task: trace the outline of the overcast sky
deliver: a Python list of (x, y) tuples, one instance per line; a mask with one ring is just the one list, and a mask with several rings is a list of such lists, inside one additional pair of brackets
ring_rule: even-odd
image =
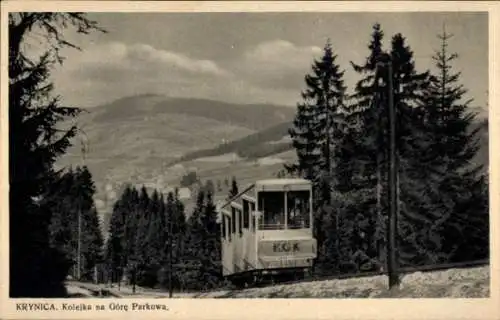
[(348, 61), (362, 63), (369, 52), (367, 47), (373, 23), (379, 22), (386, 36), (384, 41), (387, 49), (392, 35), (399, 32), (405, 36), (415, 55), (416, 66), (419, 71), (434, 67), (430, 57), (441, 44), (437, 36), (446, 25), (446, 31), (454, 35), (449, 44), (449, 50), (458, 52), (459, 58), (454, 65), (456, 71), (462, 72), (462, 82), (477, 105), (486, 106), (488, 84), (488, 18), (486, 13), (99, 13), (92, 13), (89, 17), (96, 20), (110, 33), (76, 37), (68, 35), (83, 47), (83, 52), (65, 51), (67, 59), (63, 67), (56, 70), (54, 76), (57, 92), (62, 95), (64, 102), (75, 106), (92, 107), (121, 97), (144, 93), (157, 93), (169, 96), (207, 98), (240, 103), (264, 102), (294, 106), (300, 100), (300, 91), (304, 89), (304, 74), (309, 73), (313, 59), (319, 57), (326, 40), (330, 38), (349, 87), (358, 79)]

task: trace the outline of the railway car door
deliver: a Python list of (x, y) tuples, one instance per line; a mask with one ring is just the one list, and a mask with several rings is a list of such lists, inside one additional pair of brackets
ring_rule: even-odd
[(231, 221), (231, 217), (229, 212), (225, 210), (220, 210), (222, 216), (221, 223), (221, 238), (222, 252), (221, 256), (223, 269), (223, 275), (227, 275), (233, 272), (232, 269), (232, 252)]

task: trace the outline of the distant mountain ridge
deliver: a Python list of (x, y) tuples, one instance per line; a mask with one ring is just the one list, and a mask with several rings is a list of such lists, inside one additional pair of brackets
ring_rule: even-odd
[[(207, 174), (220, 171), (225, 175), (241, 175), (242, 179), (259, 179), (264, 174), (272, 174), (279, 164), (271, 168), (259, 167), (254, 164), (256, 159), (277, 155), (286, 151), (293, 153), (288, 131), (296, 111), (294, 107), (260, 104), (252, 104), (242, 105), (205, 99), (171, 98), (154, 94), (144, 94), (124, 98), (92, 108), (77, 120), (87, 137), (88, 151), (84, 160), (93, 175), (97, 189), (96, 198), (100, 204), (98, 210), (108, 217), (113, 203), (119, 195), (124, 184), (141, 185), (155, 185), (162, 193), (177, 185), (181, 175), (189, 170), (194, 161), (201, 158), (235, 153), (249, 164), (235, 164), (239, 169), (233, 170), (233, 163), (193, 165)], [(481, 125), (481, 145), (476, 162), (488, 165), (488, 120), (479, 118), (476, 125)], [(74, 145), (64, 157), (58, 162), (58, 166), (65, 166), (82, 164), (81, 145), (75, 138)]]
[(171, 98), (160, 95), (152, 94), (141, 95), (122, 98), (107, 104), (92, 108), (95, 114), (91, 120), (101, 122), (112, 122), (144, 116), (164, 113), (203, 117), (232, 125), (242, 126), (254, 130), (260, 130), (272, 126), (279, 122), (287, 121), (292, 119), (295, 113), (295, 108), (291, 107), (268, 104), (234, 104), (220, 101), (205, 99), (183, 98)]
[[(283, 106), (260, 104), (239, 105), (211, 100), (180, 98), (171, 98), (154, 94), (145, 94), (126, 97), (89, 109), (76, 119), (79, 126), (85, 134), (73, 140), (73, 145), (63, 157), (56, 164), (58, 168), (84, 164), (88, 166), (94, 178), (97, 190), (96, 198), (105, 203), (99, 210), (109, 212), (111, 204), (121, 192), (123, 185), (129, 183), (135, 185), (148, 184), (152, 181), (157, 181), (159, 175), (166, 175), (163, 182), (159, 181), (158, 188), (163, 192), (174, 185), (165, 185), (176, 178), (166, 171), (171, 162), (191, 152), (206, 149), (215, 148), (221, 144), (244, 138), (293, 119), (295, 108)], [(81, 152), (81, 139), (88, 147), (84, 158)]]

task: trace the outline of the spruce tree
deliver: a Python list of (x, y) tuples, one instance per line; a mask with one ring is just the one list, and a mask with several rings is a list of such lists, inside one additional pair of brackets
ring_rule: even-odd
[(436, 262), (435, 252), (440, 252), (438, 237), (432, 228), (437, 213), (428, 204), (427, 190), (429, 189), (429, 181), (426, 177), (430, 171), (423, 166), (428, 143), (427, 135), (418, 106), (423, 97), (423, 93), (429, 85), (429, 72), (417, 73), (412, 50), (406, 43), (406, 39), (400, 34), (396, 34), (392, 39), (391, 46), (391, 51), (394, 91), (394, 103), (396, 111), (396, 121), (398, 176), (398, 190), (400, 206), (399, 218), (398, 245), (401, 265), (412, 265), (432, 263)]
[(204, 234), (204, 227), (202, 223), (202, 218), (205, 205), (205, 193), (202, 191), (198, 193), (195, 207), (191, 215), (188, 220), (186, 235), (186, 245), (183, 256), (183, 264), (186, 271), (184, 275), (186, 287), (193, 289), (200, 289), (203, 284), (203, 277), (204, 271), (202, 267), (202, 261)]
[(136, 253), (139, 249), (137, 247), (137, 237), (138, 229), (140, 218), (142, 214), (140, 203), (139, 194), (138, 190), (134, 187), (130, 187), (129, 192), (130, 193), (124, 194), (125, 198), (124, 204), (125, 220), (125, 228), (124, 245), (126, 252), (126, 258), (127, 256), (126, 265), (127, 265), (135, 259)]
[(167, 196), (167, 200), (165, 204), (163, 196), (162, 198), (163, 204), (161, 210), (164, 216), (165, 220), (164, 238), (165, 240), (163, 247), (163, 258), (162, 267), (160, 271), (159, 280), (161, 286), (167, 288), (169, 285), (169, 281), (174, 281), (175, 276), (173, 266), (175, 262), (174, 251), (174, 244), (175, 238), (173, 232), (175, 216), (176, 216), (176, 207), (174, 201), (174, 197), (172, 192), (169, 192)]
[(121, 199), (115, 202), (109, 224), (108, 238), (106, 244), (106, 249), (105, 258), (108, 268), (108, 276), (111, 282), (119, 282), (123, 275), (123, 270), (126, 264), (127, 258), (127, 254), (125, 244), (125, 228), (126, 224), (125, 222), (126, 216), (123, 204), (126, 199), (125, 195), (130, 194), (130, 189), (127, 187)]
[(435, 64), (435, 71), (421, 105), (421, 112), (429, 137), (429, 145), (426, 151), (425, 164), (430, 167), (433, 174), (427, 179), (432, 179), (433, 187), (428, 189), (432, 206), (437, 215), (432, 228), (439, 233), (439, 241), (442, 242), (441, 258), (452, 261), (464, 261), (489, 257), (488, 198), (487, 185), (482, 166), (472, 163), (479, 148), (478, 133), (480, 127), (473, 127), (476, 116), (471, 110), (471, 100), (463, 100), (468, 91), (459, 82), (460, 72), (452, 72), (452, 64), (458, 57), (458, 53), (450, 53), (448, 49), (448, 42), (452, 35), (443, 30), (442, 34), (438, 36), (441, 42), (440, 48), (433, 57)]
[(81, 222), (80, 236), (81, 238), (81, 258), (83, 262), (81, 267), (86, 279), (92, 279), (93, 275), (93, 270), (97, 263), (101, 262), (103, 251), (103, 239), (101, 229), (100, 222), (94, 201), (94, 196), (96, 191), (92, 176), (87, 166), (77, 169), (79, 185), (78, 195), (82, 202), (80, 206)]
[[(65, 257), (73, 262), (73, 276), (79, 274), (85, 279), (90, 280), (93, 276), (93, 267), (102, 260), (102, 247), (103, 241), (100, 227), (100, 223), (93, 199), (95, 193), (95, 189), (92, 177), (87, 167), (77, 167), (74, 171), (71, 167), (67, 172), (62, 173), (59, 178), (55, 180), (46, 196), (46, 204), (50, 206), (52, 213), (51, 222), (49, 227), (50, 233), (50, 242), (52, 247), (56, 248), (65, 254)], [(80, 254), (80, 270), (77, 272), (78, 251)]]
[(61, 172), (58, 179), (55, 179), (55, 183), (51, 184), (46, 200), (46, 205), (50, 206), (52, 213), (49, 228), (49, 236), (50, 246), (59, 250), (64, 256), (67, 261), (73, 261), (75, 256), (74, 231), (72, 227), (75, 221), (73, 214), (74, 212), (74, 201), (73, 193), (69, 191), (74, 190), (75, 181), (75, 175), (73, 170), (71, 167), (65, 172)]
[(93, 279), (94, 275), (94, 268), (103, 261), (104, 250), (103, 245), (104, 244), (99, 216), (94, 205), (87, 213), (83, 226), (85, 230), (85, 237), (83, 241), (83, 255), (85, 263), (84, 268), (84, 274), (86, 279), (89, 280)]
[(297, 112), (293, 121), (293, 126), (288, 130), (289, 134), (292, 139), (292, 144), (297, 154), (298, 159), (298, 163), (285, 165), (285, 170), (291, 175), (297, 175), (312, 181), (314, 179), (316, 170), (315, 171), (316, 165), (319, 161), (320, 154), (317, 151), (317, 147), (315, 143), (317, 134), (314, 129), (314, 124), (315, 114), (313, 109), (304, 104), (298, 104), (297, 108)]
[(174, 206), (174, 218), (172, 227), (173, 245), (173, 262), (177, 267), (174, 268), (174, 284), (182, 289), (186, 280), (184, 274), (186, 270), (183, 266), (183, 259), (185, 252), (187, 244), (187, 225), (184, 206), (182, 202), (179, 197), (179, 190), (175, 189), (172, 199)]
[[(182, 237), (184, 234), (186, 230), (186, 224), (185, 207), (183, 203), (180, 199), (179, 193), (179, 189), (177, 188), (176, 188), (173, 195), (174, 197), (175, 208), (176, 207), (174, 218), (175, 217), (173, 225), (173, 230), (174, 234), (180, 237)], [(180, 238), (179, 241), (181, 241)]]
[(147, 278), (147, 269), (150, 262), (151, 258), (147, 253), (149, 245), (148, 240), (148, 231), (150, 227), (152, 213), (150, 210), (150, 205), (151, 201), (144, 185), (142, 186), (140, 192), (139, 201), (137, 205), (138, 214), (137, 225), (137, 229), (135, 241), (135, 251), (130, 265), (129, 266), (129, 271), (131, 271), (131, 276), (137, 280), (137, 284), (143, 285), (147, 285), (149, 282)]
[(169, 192), (162, 208), (166, 221), (165, 236), (165, 243), (163, 249), (164, 262), (160, 271), (159, 280), (160, 284), (165, 288), (169, 286), (169, 278), (170, 266), (172, 266), (172, 284), (174, 288), (184, 289), (192, 276), (193, 267), (192, 263), (194, 260), (192, 252), (188, 249), (191, 235), (186, 221), (186, 217), (184, 211), (184, 206), (179, 197), (178, 189), (175, 189), (174, 192)]
[(142, 261), (143, 274), (140, 280), (141, 285), (152, 287), (156, 285), (158, 281), (158, 273), (165, 260), (164, 257), (164, 247), (166, 239), (166, 223), (164, 213), (162, 211), (162, 205), (160, 202), (160, 197), (157, 190), (154, 190), (145, 212), (143, 223), (145, 224), (138, 227), (144, 227), (146, 233), (142, 239), (143, 243), (141, 244), (142, 250)]
[[(332, 218), (335, 213), (332, 207), (332, 191), (336, 182), (335, 173), (337, 163), (336, 159), (339, 153), (346, 126), (346, 115), (348, 111), (345, 107), (345, 88), (342, 77), (344, 73), (336, 63), (336, 58), (331, 43), (325, 44), (323, 56), (320, 60), (314, 60), (312, 67), (312, 74), (305, 75), (306, 88), (302, 93), (303, 102), (298, 104), (297, 113), (292, 126), (289, 130), (298, 158), (298, 163), (285, 168), (292, 173), (298, 173), (313, 182), (314, 211), (315, 215), (314, 224), (315, 228), (314, 232), (320, 251), (324, 253), (323, 242), (327, 236), (334, 236), (331, 232), (325, 234), (326, 230), (322, 229), (324, 219), (338, 220)], [(317, 261), (329, 258), (323, 255)]]
[[(401, 34), (396, 34), (392, 39), (390, 56), (392, 65), (393, 95), (397, 122), (396, 126), (398, 173), (398, 191), (400, 204), (399, 239), (399, 247), (403, 264), (422, 263), (431, 259), (431, 252), (418, 233), (422, 230), (429, 230), (432, 220), (432, 210), (427, 206), (424, 192), (426, 187), (422, 159), (428, 144), (428, 136), (423, 125), (422, 115), (418, 105), (428, 84), (429, 72), (420, 73), (416, 71), (413, 53)], [(356, 114), (361, 124), (358, 147), (359, 153), (351, 160), (357, 168), (358, 192), (363, 192), (366, 196), (357, 204), (367, 209), (358, 211), (364, 212), (367, 229), (359, 231), (365, 235), (365, 244), (369, 243), (367, 255), (372, 259), (378, 255), (378, 264), (384, 264), (385, 253), (386, 215), (388, 208), (387, 196), (388, 152), (388, 116), (387, 65), (376, 63), (383, 53), (382, 45), (383, 33), (379, 25), (375, 23), (369, 48), (371, 52), (363, 66), (352, 63), (355, 70), (366, 76), (357, 83), (354, 97), (357, 102)], [(380, 85), (375, 76), (377, 69), (384, 84)], [(432, 241), (433, 237), (428, 237), (425, 241)]]
[(366, 255), (376, 258), (382, 266), (385, 261), (385, 244), (387, 201), (386, 202), (387, 191), (386, 187), (388, 182), (387, 177), (388, 163), (387, 114), (384, 105), (386, 101), (375, 80), (378, 60), (383, 51), (383, 43), (384, 33), (379, 23), (373, 25), (370, 43), (368, 46), (369, 52), (364, 64), (360, 65), (351, 62), (353, 68), (362, 78), (357, 82), (353, 96), (355, 103), (355, 110), (351, 120), (357, 124), (359, 129), (351, 131), (349, 137), (356, 146), (344, 154), (344, 158), (350, 159), (350, 166), (353, 178), (352, 187), (344, 191), (351, 191), (361, 195), (359, 202), (352, 204), (356, 206), (366, 206), (367, 211), (363, 211), (366, 221), (370, 221), (371, 230), (364, 230), (367, 235), (366, 243), (370, 245)]
[(213, 196), (211, 193), (207, 193), (205, 203), (202, 214), (200, 218), (202, 227), (201, 231), (202, 247), (199, 255), (201, 269), (200, 271), (202, 280), (204, 285), (204, 289), (210, 289), (218, 286), (221, 280), (222, 271), (221, 260), (220, 226), (217, 222), (217, 214), (215, 206), (213, 202)]
[[(50, 72), (56, 62), (62, 63), (60, 52), (63, 48), (78, 48), (64, 37), (63, 30), (75, 27), (78, 32), (85, 34), (99, 29), (96, 22), (89, 20), (84, 13), (34, 13), (21, 12), (9, 14), (8, 20), (9, 44), (9, 146), (10, 224), (10, 297), (45, 297), (66, 295), (63, 282), (71, 265), (58, 250), (50, 247), (49, 228), (52, 212), (45, 202), (49, 186), (55, 180), (53, 166), (58, 157), (65, 153), (77, 131), (76, 127), (70, 127), (67, 131), (55, 127), (63, 120), (77, 116), (80, 109), (60, 106), (59, 98), (53, 94), (53, 86), (50, 80)], [(34, 57), (26, 50), (30, 37), (35, 31), (43, 37), (47, 45), (42, 53)]]

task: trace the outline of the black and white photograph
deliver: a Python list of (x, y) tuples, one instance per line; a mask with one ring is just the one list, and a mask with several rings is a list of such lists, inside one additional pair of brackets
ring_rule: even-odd
[[(452, 4), (444, 11), (267, 11), (144, 12), (74, 11), (2, 11), (8, 42), (8, 66), (1, 65), (8, 78), (8, 106), (2, 103), (2, 117), (8, 117), (8, 138), (2, 153), (8, 160), (8, 174), (4, 174), (8, 204), (8, 254), (5, 258), (9, 298), (81, 298), (106, 298), (119, 306), (121, 299), (154, 299), (153, 308), (163, 309), (173, 299), (277, 299), (491, 298), (490, 260), (490, 96), (490, 18), (486, 4), (482, 10), (455, 11)], [(136, 301), (133, 308), (151, 308), (151, 304)]]

